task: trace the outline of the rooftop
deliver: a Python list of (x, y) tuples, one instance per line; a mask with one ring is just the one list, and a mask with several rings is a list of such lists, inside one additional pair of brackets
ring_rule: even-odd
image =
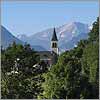
[(51, 40), (54, 41), (58, 41), (56, 34), (55, 27), (54, 30), (53, 35)]

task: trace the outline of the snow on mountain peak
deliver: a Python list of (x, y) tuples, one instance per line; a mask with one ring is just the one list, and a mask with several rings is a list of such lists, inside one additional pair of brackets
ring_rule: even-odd
[(47, 34), (43, 34), (42, 37), (46, 38), (48, 35)]
[[(87, 33), (89, 32), (89, 28), (87, 24), (82, 23), (78, 22), (71, 22), (66, 24), (65, 24), (59, 27), (56, 27), (56, 31), (58, 39), (60, 49), (65, 50), (69, 49), (75, 46), (74, 44), (78, 44), (76, 43), (81, 39), (82, 39), (86, 38), (88, 34)], [(21, 37), (20, 39), (29, 43), (32, 45), (39, 45), (43, 47), (48, 50), (50, 50), (50, 43), (53, 32), (53, 28), (49, 28), (51, 29), (47, 29), (40, 32), (34, 34), (28, 37), (23, 36), (25, 37), (23, 38)]]

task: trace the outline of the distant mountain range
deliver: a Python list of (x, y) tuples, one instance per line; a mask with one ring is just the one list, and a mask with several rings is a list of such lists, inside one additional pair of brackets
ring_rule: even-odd
[[(16, 37), (12, 35), (12, 33), (7, 30), (4, 26), (1, 26), (1, 45), (3, 48), (4, 49), (8, 47), (10, 45), (11, 45), (15, 40), (16, 44), (20, 44), (24, 45), (26, 43)], [(30, 46), (35, 49), (33, 50), (39, 51), (37, 50), (43, 51), (47, 50), (43, 48), (43, 47), (39, 45)]]
[[(30, 36), (22, 35), (23, 34), (16, 36), (18, 37), (13, 36), (7, 29), (2, 26), (1, 27), (1, 45), (4, 47), (6, 47), (14, 41), (16, 41), (16, 43), (24, 44), (26, 42), (30, 44), (35, 50), (40, 51), (50, 50), (51, 49), (50, 46), (52, 36), (53, 32), (53, 28), (47, 29), (43, 31), (36, 33)], [(85, 24), (78, 22), (72, 22), (67, 24), (66, 24), (59, 27), (56, 27), (56, 33), (59, 41), (58, 42), (59, 48), (61, 52), (66, 50), (69, 49), (73, 48), (76, 44), (77, 46), (78, 41), (82, 40), (80, 39), (84, 39), (88, 38), (88, 32), (90, 31), (90, 27), (86, 24)]]
[[(88, 38), (88, 33), (90, 29), (90, 27), (86, 24), (85, 24), (78, 22), (72, 22), (67, 24), (66, 24), (56, 28), (56, 32), (59, 42), (59, 47), (60, 51), (65, 51), (65, 50), (73, 48), (76, 44), (77, 46), (77, 42), (81, 40), (79, 39), (84, 39)], [(47, 29), (43, 31), (36, 33), (30, 36), (23, 35), (19, 35), (18, 38), (23, 41), (26, 42), (30, 43), (32, 45), (36, 45), (40, 46), (39, 45), (46, 49), (46, 50), (50, 50), (50, 43), (53, 32), (53, 28), (49, 28), (51, 29)]]
[(23, 44), (25, 42), (23, 42), (19, 39), (17, 37), (13, 36), (11, 32), (8, 31), (5, 27), (1, 26), (1, 46), (4, 48), (6, 48), (15, 41), (17, 44)]

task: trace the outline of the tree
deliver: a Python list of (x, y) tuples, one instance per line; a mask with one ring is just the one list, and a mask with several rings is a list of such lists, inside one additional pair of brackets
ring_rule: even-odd
[[(93, 27), (90, 33), (89, 34), (89, 38), (88, 42), (89, 41), (84, 50), (82, 60), (82, 66), (83, 72), (88, 78), (88, 80), (91, 85), (92, 91), (91, 90), (89, 91), (92, 95), (92, 98), (100, 98), (98, 97), (99, 95), (99, 40), (98, 42), (99, 38), (99, 18), (96, 19), (98, 20), (93, 23)], [(96, 92), (91, 92), (94, 91)]]
[(99, 17), (97, 17), (97, 20), (93, 23), (93, 27), (89, 34), (89, 40), (93, 42), (94, 41), (99, 41)]
[[(30, 99), (37, 98), (37, 95), (42, 91), (41, 88), (41, 83), (43, 80), (41, 74), (39, 76), (39, 72), (37, 70), (37, 77), (35, 73), (34, 75), (33, 65), (39, 62), (39, 57), (36, 52), (32, 49), (31, 49), (30, 45), (26, 44), (27, 45), (23, 46), (19, 44), (17, 45), (15, 42), (11, 45), (13, 46), (8, 47), (6, 50), (2, 51), (1, 59), (2, 67), (1, 65), (2, 71), (1, 86), (2, 86), (1, 88), (2, 92), (1, 90), (2, 99)], [(21, 60), (17, 61), (18, 73), (11, 73), (12, 69), (15, 65), (15, 60), (18, 58)]]
[(26, 71), (29, 72), (27, 71), (32, 70), (32, 66), (38, 62), (39, 61), (39, 57), (35, 51), (30, 48), (30, 45), (26, 44), (28, 45), (23, 46), (19, 44), (20, 45), (16, 45), (15, 41), (12, 46), (7, 48), (4, 53), (3, 51), (2, 54), (1, 59), (2, 57), (1, 61), (2, 67), (2, 71), (6, 70), (4, 71), (6, 72), (10, 72), (12, 68), (15, 64), (15, 62), (17, 59), (17, 58), (21, 59), (18, 61), (19, 66), (19, 70), (20, 70), (26, 73)]
[(51, 71), (44, 75), (45, 79), (45, 81), (43, 85), (44, 91), (41, 97), (43, 98), (56, 99), (74, 98), (78, 98), (80, 97), (79, 92), (80, 91), (79, 86), (80, 73), (81, 71), (80, 59), (76, 58), (73, 57), (75, 56), (74, 53), (76, 51), (73, 51), (65, 53), (64, 54), (60, 56), (56, 65), (52, 66)]
[(89, 38), (86, 40), (81, 40), (78, 44), (78, 46), (73, 49), (70, 50), (65, 52), (59, 56), (57, 64), (53, 66), (52, 67), (48, 73), (44, 74), (45, 81), (42, 85), (43, 89), (44, 89), (43, 93), (38, 97), (40, 98), (57, 99), (67, 99), (65, 98), (72, 99), (77, 99), (81, 98), (86, 99), (95, 99), (99, 98), (99, 42), (98, 44), (99, 37), (98, 39), (99, 31), (99, 19), (97, 19), (97, 21), (93, 23), (93, 27), (90, 33), (89, 34)]

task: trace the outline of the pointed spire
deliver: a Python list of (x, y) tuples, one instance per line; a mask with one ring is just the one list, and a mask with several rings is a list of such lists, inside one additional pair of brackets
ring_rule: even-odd
[(54, 27), (53, 35), (51, 41), (58, 41), (56, 34), (55, 28)]

